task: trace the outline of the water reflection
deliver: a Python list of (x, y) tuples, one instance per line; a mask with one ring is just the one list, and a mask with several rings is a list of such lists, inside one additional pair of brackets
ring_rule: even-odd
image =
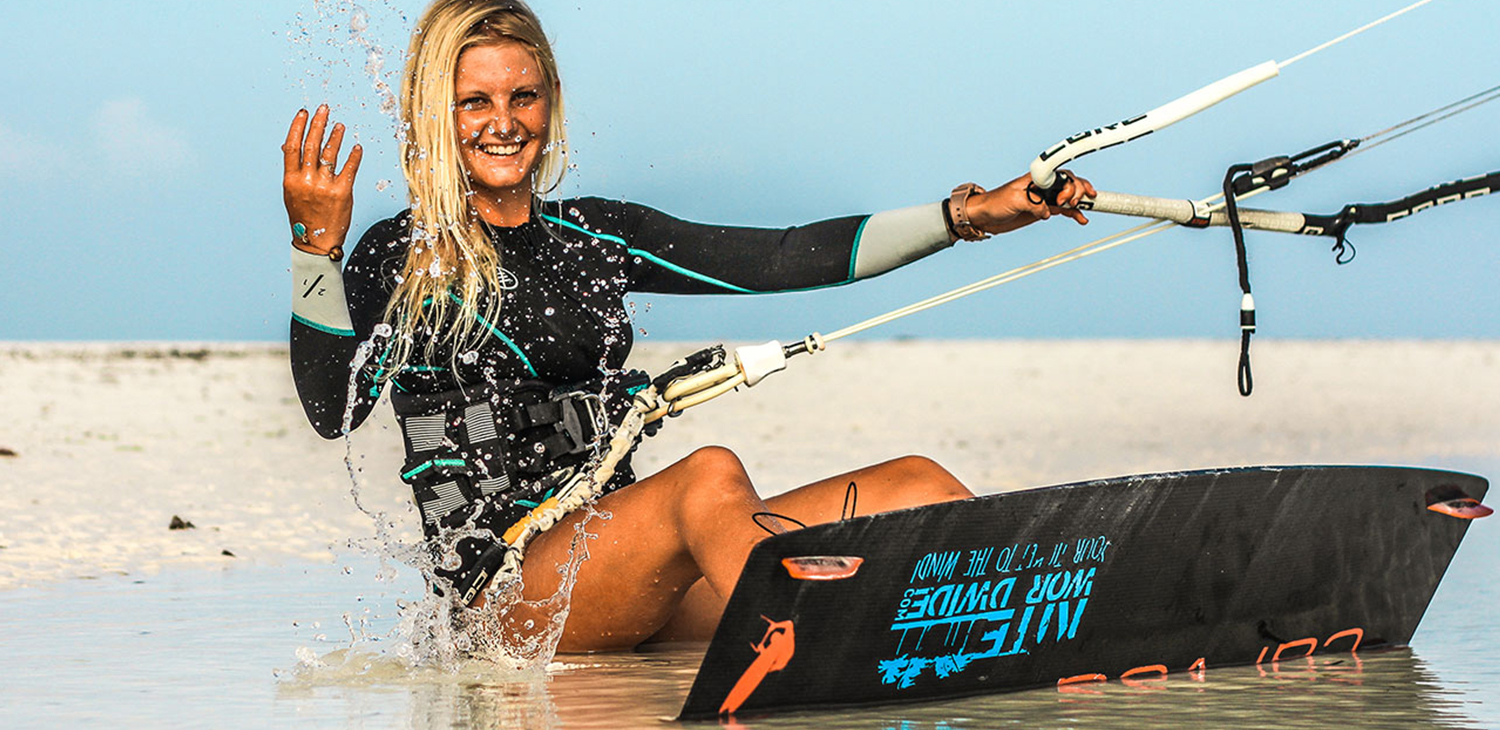
[[(369, 579), (375, 566), (361, 566), (350, 574), (330, 565), (319, 567), (238, 568), (219, 572), (189, 570), (136, 579), (77, 581), (0, 593), (0, 659), (15, 670), (0, 685), (0, 727), (156, 724), (167, 716), (189, 725), (209, 717), (232, 717), (235, 727), (483, 727), (540, 729), (659, 728), (679, 711), (702, 655), (702, 648), (614, 655), (563, 655), (543, 669), (518, 670), (472, 660), (453, 669), (417, 668), (394, 654), (399, 641), (372, 640), (349, 647), (347, 635), (335, 630), (353, 592), (371, 589), (394, 591), (373, 603), (371, 635), (382, 636), (394, 628), (395, 615), (386, 602), (426, 590), (414, 576), (394, 586)], [(837, 710), (738, 720), (739, 727), (754, 729), (817, 727), (821, 730), (970, 730), (1016, 727), (1323, 727), (1327, 726), (1479, 728), (1500, 726), (1495, 697), (1500, 664), (1482, 649), (1493, 630), (1483, 587), (1496, 535), (1473, 535), (1486, 560), (1458, 568), (1432, 608), (1416, 649), (1299, 659), (1261, 667), (1209, 667), (1198, 682), (1192, 675), (1041, 690), (916, 705)], [(273, 677), (272, 668), (294, 665), (297, 647), (309, 647), (323, 667)]]
[[(1081, 685), (914, 705), (835, 710), (738, 719), (726, 725), (747, 730), (818, 727), (822, 730), (962, 730), (1015, 727), (1034, 728), (1244, 727), (1321, 728), (1348, 723), (1364, 728), (1483, 728), (1467, 711), (1462, 693), (1441, 683), (1426, 663), (1409, 649), (1282, 662), (1276, 666), (1211, 668), (1200, 674), (1175, 674), (1163, 678)], [(509, 675), (476, 662), (453, 674), (431, 670), (380, 679), (381, 670), (305, 676), (285, 687), (281, 700), (294, 703), (300, 691), (329, 691), (346, 699), (351, 718), (372, 707), (381, 695), (405, 694), (410, 727), (581, 728), (654, 728), (676, 714), (701, 657), (701, 648), (635, 654), (562, 657), (545, 674)], [(686, 727), (712, 727), (717, 723), (689, 723)]]

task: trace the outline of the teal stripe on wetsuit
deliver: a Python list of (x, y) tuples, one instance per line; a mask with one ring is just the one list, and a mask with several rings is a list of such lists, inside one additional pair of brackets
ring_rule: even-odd
[(542, 214), (542, 218), (548, 221), (602, 240), (612, 241), (626, 247), (628, 253), (690, 278), (737, 293), (763, 293), (734, 285), (691, 270), (668, 261), (650, 252), (630, 247), (627, 241), (620, 237), (589, 230), (571, 222), (550, 215)]
[[(537, 371), (527, 356), (517, 344), (497, 327), (481, 315), (475, 312), (475, 319), (519, 357), (523, 365), (532, 376), (539, 376)], [(464, 301), (450, 290), (449, 297), (462, 307)]]

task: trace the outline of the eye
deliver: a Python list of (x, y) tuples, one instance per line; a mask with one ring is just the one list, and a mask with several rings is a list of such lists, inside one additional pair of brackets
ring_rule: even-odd
[(487, 105), (487, 100), (481, 97), (476, 96), (463, 99), (459, 104), (460, 111), (472, 111), (482, 109)]
[(519, 106), (529, 106), (537, 102), (540, 98), (540, 94), (532, 90), (522, 90), (515, 93), (512, 97), (512, 102)]

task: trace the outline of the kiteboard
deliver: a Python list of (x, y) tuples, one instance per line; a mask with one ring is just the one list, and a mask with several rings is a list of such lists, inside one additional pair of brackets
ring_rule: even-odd
[(1417, 468), (1300, 466), (1243, 468), (1134, 476), (999, 494), (857, 518), (773, 536), (753, 549), (679, 716), (685, 720), (864, 704), (908, 702), (1052, 686), (1065, 690), (1096, 680), (1152, 681), (1172, 672), (1203, 672), (1215, 666), (1282, 663), (1317, 655), (1403, 645), (1410, 640), (1472, 518), (1485, 515), (1486, 479), (1468, 474)]

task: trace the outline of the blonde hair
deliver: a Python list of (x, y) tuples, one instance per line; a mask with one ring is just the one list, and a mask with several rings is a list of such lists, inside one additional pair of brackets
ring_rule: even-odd
[(532, 177), (532, 204), (559, 185), (566, 169), (566, 145), (559, 77), (553, 51), (533, 11), (521, 0), (435, 0), (421, 16), (413, 32), (402, 78), (401, 166), (408, 185), (411, 214), (411, 243), (384, 317), (394, 330), (390, 350), (382, 365), (385, 372), (394, 374), (412, 359), (419, 336), (425, 341), (424, 356), (430, 362), (440, 342), (451, 342), (455, 359), (464, 348), (476, 346), (489, 335), (479, 318), (494, 322), (500, 306), (500, 255), (487, 236), (469, 199), (475, 194), (462, 162), (455, 113), (455, 73), (461, 52), (477, 46), (520, 43), (533, 53), (551, 109), (542, 157)]

